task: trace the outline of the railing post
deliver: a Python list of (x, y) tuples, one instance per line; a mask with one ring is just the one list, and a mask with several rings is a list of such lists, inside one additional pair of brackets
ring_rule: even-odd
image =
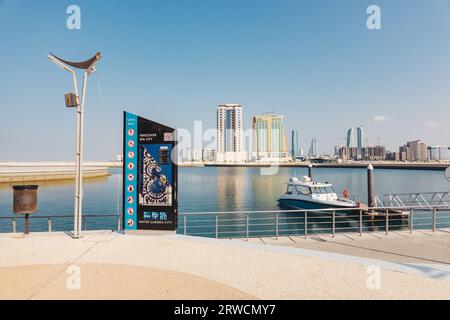
[(246, 239), (248, 242), (249, 238), (249, 215), (247, 212), (246, 217)]
[(52, 231), (52, 222), (50, 216), (48, 219), (48, 232), (51, 233)]
[(411, 208), (410, 211), (410, 217), (409, 221), (410, 227), (410, 233), (414, 232), (413, 231), (413, 223), (414, 223), (413, 221), (414, 209)]
[(278, 240), (279, 234), (279, 215), (280, 214), (276, 213), (276, 227), (275, 225), (276, 229), (275, 227), (276, 236), (276, 240)]
[(333, 209), (332, 214), (332, 236), (334, 239), (335, 235), (335, 213), (336, 213)]
[(186, 237), (187, 233), (187, 228), (186, 215), (183, 216), (184, 220), (184, 234)]
[(359, 210), (359, 233), (361, 237), (362, 235), (362, 210)]
[(389, 211), (387, 208), (386, 213), (386, 235), (388, 235), (389, 231)]
[(308, 216), (308, 211), (305, 211), (304, 214), (304, 238), (307, 239), (308, 235), (308, 230), (307, 232), (308, 227), (307, 224), (308, 226), (308, 221), (307, 214)]
[(12, 225), (13, 233), (17, 233), (17, 223), (15, 218), (13, 218), (12, 221)]
[(217, 240), (219, 237), (219, 231), (218, 226), (219, 228), (218, 219), (218, 214), (216, 214), (215, 219), (215, 236)]
[(432, 211), (432, 231), (435, 232), (436, 228), (436, 208), (433, 208)]

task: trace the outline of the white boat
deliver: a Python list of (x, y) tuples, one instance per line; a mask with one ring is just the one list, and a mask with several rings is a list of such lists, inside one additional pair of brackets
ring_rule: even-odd
[(355, 208), (359, 208), (359, 203), (348, 199), (338, 197), (331, 183), (321, 183), (313, 182), (309, 177), (305, 176), (301, 181), (296, 178), (290, 178), (287, 184), (287, 191), (279, 197), (278, 201), (281, 206), (294, 209), (318, 209), (337, 208), (335, 209)]

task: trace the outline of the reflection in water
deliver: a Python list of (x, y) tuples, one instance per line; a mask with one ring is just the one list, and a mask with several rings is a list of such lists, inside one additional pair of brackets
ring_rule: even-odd
[[(73, 227), (74, 193), (74, 180), (56, 180), (54, 181), (45, 181), (34, 183), (39, 185), (38, 194), (38, 212), (32, 215), (35, 217), (53, 215), (59, 215), (69, 217), (53, 221), (53, 230), (71, 230)], [(84, 187), (83, 210), (85, 214), (113, 214), (120, 211), (120, 202), (121, 188), (121, 178), (118, 174), (120, 170), (112, 170), (113, 175), (106, 177), (100, 177), (84, 179), (83, 183)], [(7, 183), (5, 184), (0, 184), (0, 217), (9, 217), (13, 216), (12, 207), (13, 207), (12, 200), (13, 195), (12, 186), (18, 183)], [(47, 230), (47, 221), (43, 219), (31, 219), (31, 231)], [(87, 228), (94, 229), (95, 227), (112, 228), (112, 222), (98, 221), (92, 220), (87, 222)], [(0, 232), (11, 231), (12, 227), (11, 220), (6, 220), (0, 219)], [(21, 231), (20, 222), (18, 226)], [(115, 220), (113, 224), (118, 224)]]
[(246, 174), (245, 169), (243, 168), (218, 168), (217, 176), (216, 181), (216, 192), (217, 206), (215, 211), (237, 211), (241, 210), (245, 197), (244, 198), (244, 193), (247, 188), (247, 179), (239, 178)]

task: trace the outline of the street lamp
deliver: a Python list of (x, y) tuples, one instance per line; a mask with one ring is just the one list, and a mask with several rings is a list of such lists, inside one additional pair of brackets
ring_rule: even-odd
[[(74, 238), (81, 238), (82, 220), (82, 207), (83, 189), (82, 185), (83, 181), (83, 175), (82, 171), (83, 165), (83, 118), (85, 103), (87, 77), (95, 71), (95, 64), (103, 57), (99, 51), (91, 58), (85, 61), (79, 62), (73, 62), (64, 60), (51, 53), (47, 57), (58, 66), (72, 74), (74, 86), (74, 93), (65, 94), (66, 104), (67, 107), (77, 107), (77, 122), (76, 145), (76, 157), (75, 180), (75, 194), (74, 217)], [(77, 78), (75, 71), (71, 68), (69, 66), (79, 69), (84, 70), (84, 74), (82, 86), (81, 105), (79, 102)]]

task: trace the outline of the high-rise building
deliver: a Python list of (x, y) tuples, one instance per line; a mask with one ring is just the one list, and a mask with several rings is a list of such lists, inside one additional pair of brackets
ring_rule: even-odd
[(433, 161), (450, 160), (449, 155), (449, 147), (445, 146), (430, 146), (429, 148), (428, 146), (429, 154), (429, 159)]
[(369, 146), (363, 147), (361, 153), (361, 158), (364, 160), (385, 160), (386, 158), (386, 150), (384, 146), (377, 145), (379, 146), (372, 146), (374, 147)]
[(253, 134), (253, 158), (256, 160), (286, 160), (288, 157), (288, 152), (284, 124), (284, 117), (279, 115), (266, 114), (259, 116), (254, 116), (252, 124)]
[(425, 161), (429, 160), (429, 155), (428, 151), (427, 144), (418, 140), (414, 140), (416, 141), (409, 141), (406, 145), (402, 146), (399, 148), (400, 158), (401, 161)]
[(347, 132), (347, 147), (351, 148), (353, 147), (357, 147), (357, 145), (356, 132), (354, 128), (350, 128)]
[(364, 130), (363, 130), (362, 126), (360, 126), (356, 128), (350, 128), (347, 132), (347, 147), (352, 148), (357, 148), (360, 150), (366, 146)]
[(386, 160), (391, 161), (400, 161), (400, 156), (399, 152), (396, 152), (386, 151)]
[(297, 156), (300, 156), (299, 143), (299, 137), (298, 130), (293, 129), (291, 132), (291, 155), (294, 160)]
[(308, 157), (311, 158), (317, 157), (318, 156), (318, 152), (317, 139), (318, 138), (314, 137), (312, 139), (308, 153)]
[(246, 160), (245, 151), (243, 147), (243, 126), (242, 116), (243, 118), (242, 106), (238, 104), (225, 104), (217, 106), (217, 162), (242, 162)]
[(357, 146), (360, 150), (366, 146), (365, 137), (365, 135), (362, 126), (358, 126), (360, 127), (356, 128), (357, 136)]

